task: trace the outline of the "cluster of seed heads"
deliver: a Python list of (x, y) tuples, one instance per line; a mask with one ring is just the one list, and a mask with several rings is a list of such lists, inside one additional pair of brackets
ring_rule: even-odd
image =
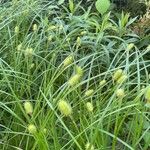
[(122, 69), (118, 69), (117, 72), (116, 70), (113, 76), (113, 80), (117, 82), (119, 84), (123, 83), (127, 78), (127, 76), (123, 71)]
[[(26, 114), (32, 116), (33, 112), (33, 106), (31, 102), (29, 101), (28, 101), (24, 102), (23, 106), (24, 104), (24, 109)], [(37, 127), (33, 124), (32, 123), (28, 125), (27, 129), (29, 133), (33, 134), (33, 135), (37, 133)], [(45, 133), (47, 133), (47, 129), (45, 127), (43, 130), (43, 133), (47, 134)]]

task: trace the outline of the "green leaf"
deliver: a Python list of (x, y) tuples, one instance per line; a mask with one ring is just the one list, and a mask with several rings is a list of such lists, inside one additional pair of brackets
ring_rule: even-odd
[(108, 0), (97, 0), (95, 4), (96, 8), (99, 12), (100, 13), (103, 15), (109, 8), (110, 6), (110, 1)]
[(58, 6), (59, 5), (63, 4), (65, 0), (59, 0), (58, 2)]

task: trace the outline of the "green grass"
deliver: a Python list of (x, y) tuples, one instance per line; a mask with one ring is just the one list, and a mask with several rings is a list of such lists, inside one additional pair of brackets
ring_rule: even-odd
[[(149, 48), (145, 47), (140, 49), (135, 45), (140, 42), (140, 37), (131, 31), (130, 26), (135, 19), (130, 19), (128, 14), (122, 14), (119, 19), (113, 19), (113, 15), (109, 13), (101, 17), (99, 14), (90, 8), (85, 8), (76, 3), (73, 15), (70, 11), (68, 5), (60, 6), (54, 1), (22, 0), (18, 1), (14, 0), (13, 2), (8, 2), (1, 4), (0, 9), (0, 108), (0, 149), (3, 150), (38, 150), (93, 150), (93, 148), (99, 150), (132, 150), (136, 149), (141, 150), (148, 150), (150, 147), (150, 118), (149, 107), (144, 105), (150, 103), (145, 98), (145, 94), (150, 82), (149, 75), (150, 63), (149, 56)], [(66, 117), (59, 109), (58, 104), (60, 100), (64, 100), (68, 103), (72, 113)], [(113, 78), (114, 74), (118, 69), (122, 69), (127, 78), (124, 82), (117, 83)], [(23, 104), (27, 101), (30, 101), (33, 107), (33, 113), (27, 114)], [(73, 86), (68, 85), (71, 77), (81, 73), (79, 78)], [(117, 89), (124, 89), (125, 96), (120, 98), (116, 96)], [(30, 132), (27, 127), (32, 124), (36, 126), (36, 132)], [(64, 60), (69, 56), (74, 58), (64, 67)], [(90, 113), (86, 106), (87, 102), (91, 102), (93, 109)], [(85, 92), (90, 89), (94, 91), (90, 96), (86, 96)], [(130, 43), (135, 43), (134, 47), (130, 50), (126, 49)], [(104, 85), (99, 84), (103, 80), (107, 80)], [(76, 69), (76, 65), (82, 68), (80, 71)], [(35, 31), (32, 30), (35, 25)]]

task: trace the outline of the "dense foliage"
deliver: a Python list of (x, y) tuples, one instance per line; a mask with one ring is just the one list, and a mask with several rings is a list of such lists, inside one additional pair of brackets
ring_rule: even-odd
[(111, 13), (110, 8), (105, 13), (100, 13), (95, 6), (95, 1), (89, 1), (85, 4), (84, 1), (76, 1), (71, 0), (67, 1), (58, 1), (22, 0), (15, 0), (11, 1), (2, 1), (0, 7), (0, 109), (0, 149), (5, 150), (91, 150), (110, 150), (132, 150), (136, 149), (141, 150), (148, 150), (150, 147), (150, 65), (150, 57), (149, 10), (147, 5), (147, 11), (145, 15), (133, 18), (129, 13), (124, 12), (116, 13), (114, 8)]

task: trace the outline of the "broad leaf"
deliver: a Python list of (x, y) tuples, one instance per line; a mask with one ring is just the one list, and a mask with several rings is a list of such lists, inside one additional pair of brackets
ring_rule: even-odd
[(100, 13), (103, 15), (109, 8), (110, 6), (110, 1), (108, 0), (97, 0), (95, 4), (96, 8), (99, 12)]

